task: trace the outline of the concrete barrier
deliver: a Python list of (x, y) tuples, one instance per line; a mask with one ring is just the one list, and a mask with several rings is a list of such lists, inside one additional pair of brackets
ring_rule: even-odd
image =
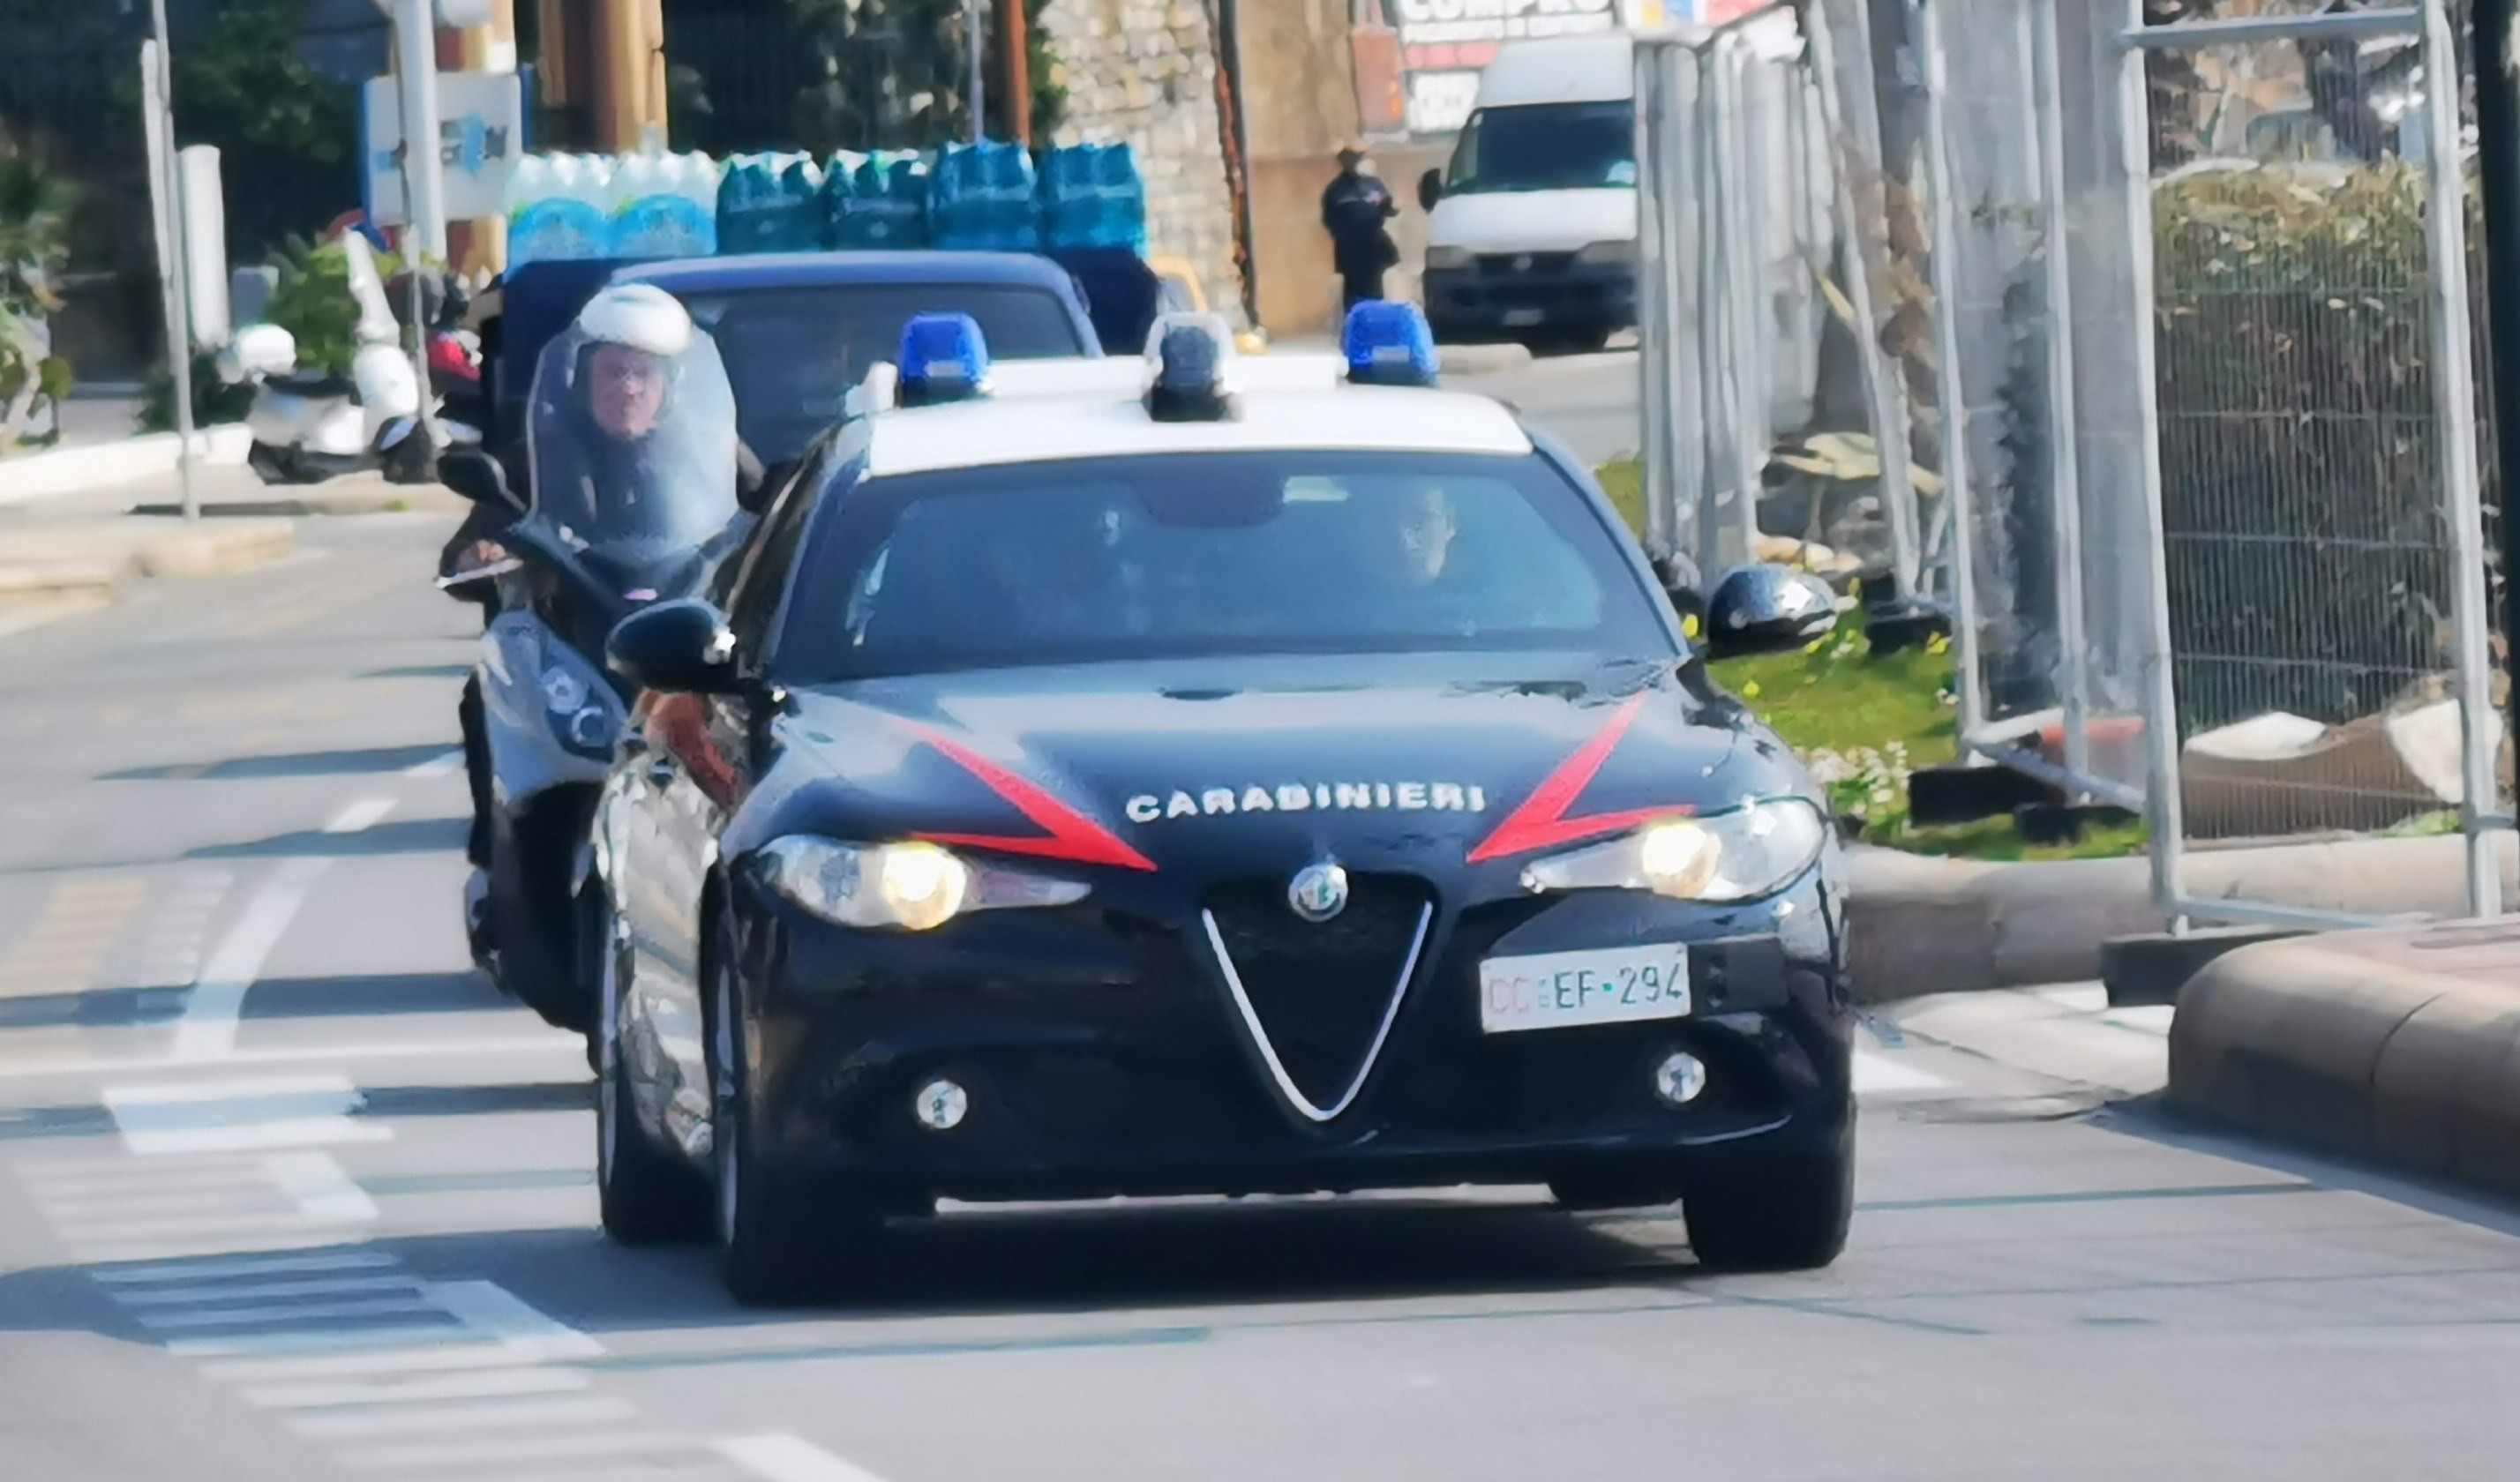
[(2169, 1045), (2169, 1095), (2174, 1102), (2211, 1118), (2308, 1144), (2520, 1192), (2520, 919), (2500, 922), (2334, 934), (2243, 947), (2205, 966), (2182, 993)]
[[(117, 486), (171, 472), (177, 466), (180, 437), (172, 432), (134, 436), (98, 444), (18, 456), (0, 462), (0, 506)], [(219, 426), (196, 432), (193, 445), (199, 458), (211, 465), (243, 465), (252, 441), (245, 426)]]
[[(2151, 903), (2146, 859), (1999, 863), (1926, 857), (1860, 845), (1854, 851), (1849, 921), (1851, 970), (1858, 999), (1874, 1004), (1932, 994), (2100, 977), (2104, 948), (2112, 939), (2158, 931), (2165, 924)], [(2380, 917), (2408, 915), (2453, 916), (2464, 910), (2463, 841), (2448, 836), (2343, 840), (2195, 852), (2188, 857), (2185, 878), (2190, 893)], [(2506, 834), (2501, 842), (2506, 895), (2520, 882), (2520, 853)]]

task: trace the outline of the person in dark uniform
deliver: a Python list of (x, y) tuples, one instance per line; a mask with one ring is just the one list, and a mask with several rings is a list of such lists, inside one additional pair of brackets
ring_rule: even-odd
[(1332, 240), (1334, 266), (1342, 281), (1343, 311), (1362, 301), (1381, 298), (1384, 273), (1399, 260), (1398, 248), (1387, 232), (1386, 223), (1398, 214), (1398, 206), (1386, 186), (1377, 178), (1361, 146), (1350, 144), (1338, 153), (1339, 173), (1324, 191), (1321, 209), (1323, 225)]

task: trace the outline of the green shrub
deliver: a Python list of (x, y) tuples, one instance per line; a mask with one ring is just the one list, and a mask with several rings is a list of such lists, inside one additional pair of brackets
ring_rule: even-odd
[[(2431, 386), (2424, 177), (2394, 162), (2343, 173), (2341, 182), (2275, 170), (2200, 174), (2162, 187), (2155, 200), (2159, 399), (2169, 593), (2182, 731), (2189, 733), (2276, 708), (2334, 723), (2376, 712), (2416, 679), (2447, 668), (2452, 573)], [(2481, 267), (2470, 267), (2471, 306), (2482, 341)], [(2490, 510), (2498, 506), (2489, 449), (2480, 449)]]

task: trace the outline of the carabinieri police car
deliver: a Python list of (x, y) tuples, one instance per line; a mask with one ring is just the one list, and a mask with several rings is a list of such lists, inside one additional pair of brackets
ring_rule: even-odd
[[(1237, 358), (1220, 322), (1168, 318), (1135, 360), (995, 367), (968, 319), (922, 317), (769, 512), (709, 601), (658, 604), (614, 630), (609, 662), (646, 693), (597, 816), (594, 855), (612, 916), (599, 988), (602, 1217), (624, 1242), (717, 1236), (738, 1297), (773, 1302), (861, 1270), (885, 1218), (929, 1213), (936, 1201), (1543, 1184), (1575, 1209), (1682, 1202), (1698, 1258), (1733, 1268), (1810, 1268), (1835, 1259), (1849, 1229), (1853, 1134), (1842, 860), (1821, 797), (1793, 754), (1718, 688), (1642, 553), (1585, 472), (1491, 400), (1433, 389), (1434, 349), (1415, 309), (1369, 303), (1351, 317), (1344, 356)], [(1754, 567), (1714, 594), (1708, 622), (1731, 650), (1801, 646), (1835, 621), (1825, 586)]]

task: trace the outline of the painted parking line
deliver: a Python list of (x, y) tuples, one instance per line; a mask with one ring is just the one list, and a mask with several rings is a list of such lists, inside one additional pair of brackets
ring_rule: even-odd
[(355, 798), (338, 809), (323, 827), (323, 832), (337, 835), (358, 833), (382, 821), (398, 803), (392, 796), (375, 795)]
[(1885, 1093), (1941, 1089), (1951, 1084), (1947, 1079), (1910, 1063), (1902, 1056), (1859, 1050), (1853, 1053), (1852, 1075), (1853, 1090), (1860, 1096)]
[(180, 1061), (219, 1060), (232, 1052), (246, 995), (304, 903), (314, 882), (330, 863), (322, 859), (293, 859), (281, 863), (250, 900), (241, 918), (211, 955), (177, 1022), (173, 1055)]
[(882, 1482), (874, 1474), (793, 1434), (781, 1433), (722, 1439), (714, 1447), (722, 1455), (768, 1482)]

